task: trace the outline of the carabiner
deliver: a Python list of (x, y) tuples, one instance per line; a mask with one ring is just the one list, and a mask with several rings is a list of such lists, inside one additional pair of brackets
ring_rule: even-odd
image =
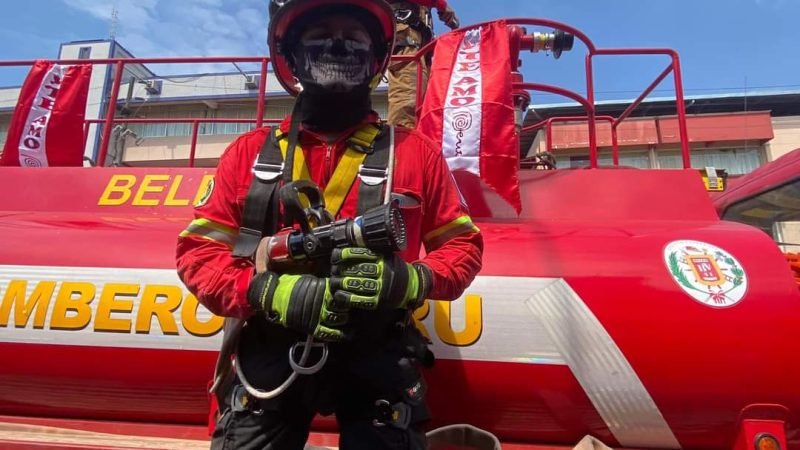
[[(313, 342), (313, 338), (309, 337), (306, 341), (297, 341), (289, 350), (289, 362), (290, 366), (295, 373), (302, 375), (311, 375), (317, 373), (325, 364), (328, 358), (328, 347), (326, 343)], [(299, 362), (295, 361), (294, 356), (298, 349), (303, 349), (303, 354), (307, 354), (308, 350), (315, 347), (322, 349), (322, 354), (318, 362), (311, 366), (304, 366), (305, 360), (303, 359)]]

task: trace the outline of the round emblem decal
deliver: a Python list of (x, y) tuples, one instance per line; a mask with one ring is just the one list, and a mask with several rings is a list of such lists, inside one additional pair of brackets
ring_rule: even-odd
[(214, 180), (215, 179), (211, 178), (206, 186), (206, 190), (201, 198), (197, 202), (193, 207), (197, 208), (201, 207), (207, 203), (211, 196), (214, 188)]
[(703, 242), (687, 240), (673, 241), (665, 247), (664, 254), (665, 263), (674, 280), (687, 294), (699, 302), (711, 307), (718, 308), (730, 307), (740, 302), (746, 294), (747, 288), (747, 277), (742, 266), (731, 254), (716, 246)]

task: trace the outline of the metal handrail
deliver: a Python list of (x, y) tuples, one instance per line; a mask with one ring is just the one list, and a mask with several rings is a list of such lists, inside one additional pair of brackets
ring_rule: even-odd
[[(684, 168), (691, 168), (688, 132), (680, 59), (675, 50), (666, 48), (598, 48), (588, 36), (578, 29), (564, 23), (551, 20), (534, 18), (511, 18), (506, 20), (507, 25), (525, 25), (549, 27), (571, 33), (587, 47), (587, 54), (585, 59), (586, 94), (585, 98), (572, 91), (560, 88), (555, 90), (537, 89), (571, 98), (586, 108), (586, 117), (589, 123), (590, 167), (597, 168), (597, 147), (596, 136), (597, 132), (593, 67), (594, 58), (598, 56), (622, 56), (665, 55), (670, 57), (671, 61), (668, 67), (652, 82), (647, 86), (643, 92), (611, 125), (614, 130), (658, 87), (669, 74), (673, 74), (683, 164)], [(417, 86), (422, 85), (423, 69), (419, 63), (424, 56), (435, 50), (437, 39), (422, 47), (417, 54), (395, 58), (399, 61), (417, 61)], [(420, 116), (424, 90), (417, 90), (417, 115)], [(514, 83), (515, 87), (524, 89), (523, 85), (531, 83)], [(470, 28), (491, 23), (485, 22), (470, 26)], [(521, 41), (519, 49), (533, 50), (524, 46)], [(548, 86), (548, 89), (555, 87), (533, 83), (539, 87)]]
[[(585, 108), (589, 129), (590, 167), (597, 168), (597, 120), (608, 120), (607, 116), (597, 116), (595, 106), (595, 91), (593, 71), (594, 58), (598, 56), (665, 55), (671, 57), (671, 62), (660, 74), (624, 112), (612, 120), (612, 137), (616, 132), (619, 124), (630, 116), (633, 112), (669, 75), (673, 73), (681, 148), (684, 169), (690, 167), (689, 141), (679, 56), (674, 50), (661, 48), (622, 49), (618, 48), (599, 48), (580, 30), (564, 23), (545, 19), (529, 18), (506, 18), (507, 25), (525, 25), (549, 27), (571, 33), (586, 46), (588, 50), (585, 58), (586, 96), (559, 87), (536, 83), (515, 82), (512, 87), (519, 89), (538, 90), (560, 95), (573, 99)], [(269, 57), (187, 57), (183, 58), (121, 58), (56, 60), (60, 64), (112, 64), (116, 66), (105, 118), (86, 120), (84, 136), (88, 136), (88, 126), (93, 123), (104, 123), (101, 143), (98, 153), (98, 165), (104, 166), (114, 123), (140, 123), (133, 119), (114, 118), (125, 65), (134, 64), (221, 63), (243, 63), (248, 62), (261, 64), (261, 74), (258, 91), (256, 119), (208, 119), (186, 118), (160, 119), (141, 119), (153, 123), (191, 123), (193, 128), (192, 135), (192, 158), (195, 150), (199, 123), (253, 123), (260, 128), (265, 121), (264, 115)], [(393, 62), (417, 62), (417, 86), (422, 86), (424, 77), (422, 59), (435, 49), (438, 40), (434, 39), (413, 55), (399, 55), (391, 57)], [(27, 60), (23, 61), (0, 61), (0, 66), (31, 66), (37, 61)], [(417, 117), (421, 112), (424, 89), (417, 89)], [(525, 45), (532, 45), (532, 40), (521, 39), (518, 48), (522, 50), (533, 50)], [(615, 164), (618, 164), (618, 151), (616, 141), (614, 145)], [(553, 122), (569, 120), (565, 118), (549, 122), (548, 130)], [(485, 22), (471, 27), (489, 23)]]
[[(106, 115), (104, 120), (90, 119), (84, 121), (84, 146), (88, 135), (88, 126), (92, 123), (104, 123), (100, 148), (98, 152), (97, 165), (101, 167), (105, 165), (112, 130), (115, 123), (121, 123), (126, 119), (115, 118), (116, 109), (125, 66), (133, 64), (169, 64), (192, 63), (260, 63), (260, 78), (258, 92), (256, 118), (252, 121), (257, 127), (261, 127), (264, 121), (265, 95), (267, 80), (269, 57), (250, 57), (237, 56), (233, 57), (179, 57), (157, 58), (121, 58), (53, 60), (52, 62), (67, 65), (83, 64), (100, 65), (114, 65), (115, 69), (110, 95), (108, 99)], [(13, 61), (0, 61), (0, 67), (19, 66), (33, 66), (37, 60), (15, 60)], [(196, 144), (196, 125), (193, 125), (193, 144), (191, 150), (193, 156)], [(199, 119), (189, 118), (185, 119), (179, 118), (178, 121), (189, 123)], [(151, 123), (164, 123), (168, 120), (154, 120), (144, 119)], [(226, 119), (211, 119), (211, 122), (226, 123)], [(193, 157), (190, 163), (193, 168)]]
[[(552, 153), (553, 141), (553, 123), (560, 122), (565, 122), (588, 121), (588, 116), (556, 116), (544, 120), (532, 125), (523, 128), (522, 131), (534, 131), (543, 128), (546, 130), (546, 141), (545, 148), (548, 153)], [(607, 121), (611, 126), (612, 152), (612, 163), (615, 167), (619, 165), (619, 151), (617, 127), (615, 125), (617, 120), (612, 116), (603, 115), (605, 116), (595, 116), (595, 121)]]
[[(661, 82), (671, 73), (673, 74), (681, 148), (683, 168), (688, 170), (691, 166), (688, 131), (681, 67), (678, 53), (674, 49), (656, 48), (624, 49), (611, 48), (597, 50), (588, 54), (586, 58), (587, 85), (592, 82), (593, 78), (592, 72), (594, 56), (631, 56), (654, 55), (665, 55), (670, 57), (671, 61), (669, 66), (660, 73), (658, 77), (646, 87), (642, 94), (625, 110), (615, 122), (613, 128), (617, 127), (621, 121), (628, 117)], [(594, 105), (594, 89), (587, 91), (587, 99)]]
[[(257, 119), (208, 118), (163, 118), (149, 119), (133, 118), (129, 119), (121, 118), (115, 118), (114, 123), (133, 124), (162, 123), (188, 123), (192, 124), (191, 143), (189, 161), (189, 167), (194, 167), (196, 148), (199, 132), (199, 125), (202, 123), (219, 123), (254, 124), (259, 127)], [(105, 123), (106, 119), (86, 119), (84, 126), (83, 143), (86, 144), (88, 137), (89, 127), (93, 124)], [(280, 123), (283, 119), (262, 119), (261, 123), (268, 123), (275, 124)]]

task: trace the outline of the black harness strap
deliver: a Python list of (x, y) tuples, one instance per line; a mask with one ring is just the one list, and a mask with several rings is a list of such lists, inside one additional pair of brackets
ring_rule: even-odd
[(384, 204), (385, 188), (390, 175), (388, 167), (394, 152), (392, 148), (393, 143), (391, 126), (383, 125), (380, 133), (373, 143), (371, 152), (369, 152), (359, 170), (360, 185), (358, 195), (357, 216), (361, 216), (368, 210)]
[(271, 235), (275, 233), (279, 225), (279, 209), (277, 192), (283, 172), (292, 168), (285, 169), (283, 159), (276, 137), (277, 128), (270, 129), (269, 136), (263, 144), (253, 168), (254, 176), (246, 198), (238, 237), (233, 250), (233, 256), (250, 258), (254, 255), (261, 239), (265, 235)]
[[(282, 181), (293, 168), (286, 166), (278, 142), (278, 128), (270, 129), (269, 136), (263, 144), (253, 168), (254, 176), (246, 198), (238, 237), (233, 250), (233, 256), (249, 258), (253, 256), (262, 237), (274, 234), (280, 226), (280, 212), (278, 191)], [(370, 149), (364, 149), (369, 152), (358, 172), (360, 180), (357, 208), (357, 215), (361, 215), (366, 211), (384, 203), (384, 193), (389, 177), (389, 164), (394, 152), (392, 148), (392, 134), (388, 125), (383, 125), (380, 133), (376, 138)], [(293, 156), (290, 146), (287, 150), (287, 158)], [(290, 136), (289, 145), (298, 138)]]

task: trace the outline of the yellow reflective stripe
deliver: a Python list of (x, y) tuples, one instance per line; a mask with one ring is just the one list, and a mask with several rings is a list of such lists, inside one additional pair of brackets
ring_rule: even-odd
[[(338, 163), (334, 172), (326, 187), (323, 196), (325, 200), (326, 209), (334, 218), (341, 208), (355, 180), (360, 166), (366, 158), (367, 154), (348, 147), (344, 155)], [(347, 140), (363, 147), (370, 147), (382, 128), (373, 124), (368, 124), (358, 130)], [(306, 164), (302, 148), (298, 145), (295, 151), (292, 175), (293, 180), (305, 179), (311, 180), (309, 170)], [(280, 148), (284, 159), (286, 159), (288, 140), (278, 135)]]
[(224, 244), (232, 249), (235, 243), (226, 239), (224, 235), (213, 235), (194, 233), (189, 232), (184, 230), (184, 231), (180, 233), (179, 237), (187, 237), (192, 236), (197, 237), (214, 242), (218, 242)]
[(481, 231), (472, 223), (470, 216), (461, 216), (453, 221), (426, 234), (423, 239), (426, 245), (433, 248), (436, 248), (454, 237), (470, 232), (477, 232)]
[[(360, 152), (349, 147), (337, 165), (336, 169), (326, 187), (324, 194), (326, 205), (326, 209), (335, 217), (338, 213), (343, 203), (355, 180), (360, 166), (364, 161), (366, 157), (366, 153)], [(354, 132), (349, 141), (363, 147), (370, 147), (380, 131), (379, 127), (373, 124), (368, 124)]]
[(237, 237), (238, 233), (230, 227), (212, 221), (207, 219), (195, 219), (186, 229), (180, 233), (180, 237), (194, 236), (213, 241), (223, 243), (229, 246), (233, 246)]
[(381, 128), (373, 124), (369, 124), (354, 132), (350, 139), (353, 142), (358, 145), (365, 147), (370, 147), (379, 133)]
[(326, 209), (335, 217), (338, 213), (349, 191), (353, 184), (358, 173), (359, 166), (363, 163), (367, 155), (364, 153), (348, 148), (340, 160), (332, 177), (326, 187), (324, 194)]
[(189, 226), (190, 228), (194, 225), (202, 227), (210, 228), (214, 230), (234, 236), (238, 236), (238, 230), (217, 222), (204, 218), (200, 218), (192, 221)]
[(199, 219), (192, 221), (185, 230), (181, 231), (180, 237), (194, 236), (216, 242), (220, 242), (230, 247), (236, 242), (236, 237), (237, 233), (227, 226), (205, 219)]
[(426, 241), (433, 239), (442, 234), (447, 232), (452, 229), (463, 225), (467, 225), (470, 227), (474, 227), (470, 217), (465, 215), (464, 215), (426, 234), (423, 239)]
[[(292, 174), (292, 180), (310, 180), (311, 178), (305, 161), (304, 154), (300, 145), (296, 145), (295, 149)], [(280, 139), (279, 144), (283, 159), (285, 162), (287, 156), (288, 140), (286, 139)]]

